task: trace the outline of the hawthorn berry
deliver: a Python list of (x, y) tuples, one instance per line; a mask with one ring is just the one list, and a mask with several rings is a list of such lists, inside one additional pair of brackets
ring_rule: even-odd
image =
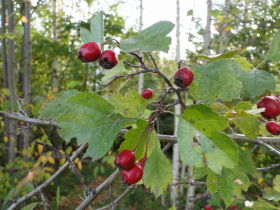
[(124, 150), (117, 154), (115, 161), (115, 164), (121, 168), (122, 169), (129, 169), (133, 167), (135, 162), (135, 152), (132, 150)]
[(99, 57), (99, 62), (100, 66), (101, 66), (105, 69), (111, 69), (118, 64), (118, 57), (116, 53), (112, 50), (106, 50), (102, 52)]
[(273, 121), (270, 121), (266, 123), (266, 127), (267, 131), (274, 135), (279, 135), (280, 133), (280, 125)]
[(153, 90), (149, 88), (148, 89), (144, 89), (141, 94), (141, 96), (145, 99), (150, 99), (153, 95)]
[(194, 78), (194, 75), (192, 71), (187, 67), (183, 67), (178, 70), (177, 71), (174, 77), (174, 82), (176, 85), (177, 86), (181, 88), (185, 88), (191, 84)]
[(88, 42), (81, 46), (78, 50), (78, 58), (84, 63), (92, 62), (96, 61), (99, 57), (101, 52), (101, 47), (99, 43), (95, 42)]
[(232, 205), (228, 207), (228, 210), (237, 210), (238, 208), (238, 206), (234, 205)]
[(206, 210), (212, 210), (212, 206), (210, 205), (205, 205), (204, 208)]
[(134, 164), (132, 168), (124, 170), (121, 171), (121, 174), (123, 179), (125, 183), (129, 184), (133, 184), (137, 183), (141, 179), (143, 175), (143, 171), (142, 167), (138, 164)]
[(274, 96), (265, 96), (258, 102), (257, 107), (258, 108), (265, 108), (265, 111), (261, 113), (264, 117), (269, 119), (270, 118), (276, 118), (279, 114), (280, 116), (280, 101)]

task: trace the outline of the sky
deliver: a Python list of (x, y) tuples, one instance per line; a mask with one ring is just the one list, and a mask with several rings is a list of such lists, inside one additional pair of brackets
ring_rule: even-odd
[[(191, 30), (191, 31), (195, 33), (195, 29), (193, 24), (191, 22), (191, 18), (187, 14), (187, 10), (193, 9), (195, 17), (200, 17), (202, 26), (205, 26), (206, 18), (207, 0), (180, 0), (180, 30), (181, 52), (181, 59), (185, 58), (185, 53), (186, 49), (193, 49), (192, 43), (188, 43), (188, 39), (187, 32)], [(143, 29), (159, 21), (166, 20), (170, 21), (176, 24), (176, 0), (143, 0)], [(79, 2), (79, 10), (75, 5), (74, 1), (62, 0), (62, 6), (72, 8), (67, 11), (71, 12), (77, 21), (82, 20), (88, 19), (94, 12), (102, 10), (106, 12), (108, 10), (109, 6), (119, 1), (116, 0), (99, 0), (93, 1), (92, 5), (89, 7), (86, 2), (83, 1)], [(126, 26), (127, 28), (139, 25), (139, 0), (123, 0), (123, 3), (120, 4), (118, 11), (119, 15), (124, 17), (126, 21)], [(170, 35), (172, 38), (172, 43), (169, 50), (168, 54), (164, 53), (161, 53), (161, 56), (169, 58), (175, 58), (176, 38), (176, 29), (174, 28)], [(223, 2), (223, 0), (213, 0), (214, 5), (216, 3)]]

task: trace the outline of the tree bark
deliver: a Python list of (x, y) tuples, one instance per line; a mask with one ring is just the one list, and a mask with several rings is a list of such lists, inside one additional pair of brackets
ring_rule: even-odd
[[(186, 205), (185, 210), (192, 210), (193, 208), (194, 200), (193, 202), (192, 196), (194, 196), (195, 192), (195, 186), (193, 185), (189, 185), (187, 190), (187, 194)], [(188, 172), (189, 180), (187, 181), (192, 182), (194, 181), (193, 176), (193, 167), (188, 167)]]
[(204, 38), (204, 52), (205, 54), (209, 54), (210, 50), (211, 38), (211, 18), (212, 4), (212, 0), (207, 0), (207, 17), (205, 31), (203, 38)]
[[(10, 104), (10, 111), (13, 111), (16, 107), (16, 102), (17, 98), (16, 93), (15, 76), (14, 63), (14, 39), (8, 39), (8, 45), (7, 66), (7, 81), (8, 87), (10, 94), (9, 98)], [(7, 158), (8, 162), (12, 161), (14, 160), (16, 156), (17, 138), (16, 130), (17, 122), (14, 120), (9, 119), (7, 123), (8, 131), (8, 149)], [(15, 31), (14, 18), (14, 9), (13, 2), (12, 0), (8, 0), (7, 9), (8, 7), (8, 32), (10, 33), (14, 33)]]
[[(139, 0), (140, 6), (140, 10), (139, 25), (139, 31), (142, 31), (143, 25), (143, 0)], [(144, 86), (144, 74), (139, 74), (138, 81), (138, 92), (141, 94), (142, 91)]]
[[(227, 42), (227, 31), (226, 33), (225, 28), (229, 25), (225, 23), (224, 23), (221, 28), (221, 33), (220, 42), (219, 53), (223, 53), (224, 51), (225, 46)], [(224, 14), (225, 19), (227, 19), (230, 8), (230, 0), (225, 0), (225, 4), (223, 12)]]
[[(175, 183), (178, 181), (179, 177), (180, 162), (179, 155), (179, 148), (177, 143), (173, 145), (173, 151), (172, 164), (173, 170), (172, 168), (173, 176), (173, 183)], [(176, 61), (179, 62), (180, 60), (180, 1), (178, 0), (176, 2), (176, 15), (177, 13), (176, 20), (176, 26), (177, 24), (176, 31)], [(172, 187), (171, 185), (171, 192), (170, 196), (172, 206), (177, 206), (178, 191), (178, 187), (177, 185), (173, 185)], [(181, 114), (181, 105), (179, 104), (175, 106), (174, 125), (174, 135), (177, 136), (177, 132), (178, 122), (179, 120), (177, 116)]]
[[(30, 25), (31, 19), (31, 13), (30, 15), (31, 4), (30, 0), (24, 0), (23, 4), (24, 8), (24, 15), (26, 19), (27, 20), (23, 22), (24, 31), (23, 40), (23, 67), (24, 71), (23, 78), (23, 86), (24, 100), (24, 104), (26, 107), (25, 111), (28, 116), (30, 112), (29, 105), (31, 102), (31, 23)], [(23, 152), (24, 156), (23, 157), (25, 161), (28, 159), (26, 153), (28, 150), (30, 141), (31, 133), (30, 129), (28, 127), (23, 129)]]
[[(54, 0), (52, 1), (53, 5), (53, 22), (52, 26), (53, 30), (53, 42), (57, 42), (57, 11), (56, 13), (57, 7), (57, 0)], [(58, 62), (56, 58), (55, 57), (53, 63), (52, 80), (52, 88), (53, 90), (57, 90), (58, 88)]]

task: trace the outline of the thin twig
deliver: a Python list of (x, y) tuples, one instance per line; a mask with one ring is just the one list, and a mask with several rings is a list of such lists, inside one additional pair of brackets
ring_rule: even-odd
[(280, 163), (276, 164), (272, 164), (266, 167), (262, 168), (256, 168), (256, 170), (261, 171), (265, 171), (275, 168), (280, 167)]
[(83, 185), (86, 193), (88, 195), (92, 193), (93, 193), (94, 189), (88, 184), (86, 180), (81, 174), (79, 170), (75, 164), (71, 159), (70, 157), (62, 153), (57, 149), (54, 147), (43, 142), (36, 142), (36, 144), (42, 145), (48, 149), (49, 150), (53, 151), (56, 155), (56, 156), (61, 157), (65, 159), (68, 161), (71, 167), (71, 170), (76, 177), (77, 175), (77, 177)]
[(205, 185), (206, 183), (205, 182), (195, 181), (180, 181), (170, 184), (173, 185), (179, 185), (183, 184), (196, 185)]
[[(24, 196), (14, 201), (10, 207), (6, 210), (12, 210), (16, 208), (17, 206), (25, 201), (30, 198), (41, 190), (48, 186), (51, 183), (69, 166), (69, 162), (65, 162), (52, 176), (43, 183)], [(85, 143), (81, 145), (76, 152), (74, 152), (70, 159), (73, 160), (78, 157), (79, 154), (87, 147), (87, 143)]]

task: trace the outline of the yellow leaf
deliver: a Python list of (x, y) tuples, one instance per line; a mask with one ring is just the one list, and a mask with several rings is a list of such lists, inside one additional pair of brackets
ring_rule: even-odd
[(48, 156), (48, 162), (52, 164), (55, 164), (55, 161), (53, 157), (52, 156)]
[(37, 146), (38, 150), (38, 153), (42, 153), (44, 148), (43, 145), (38, 144)]
[(265, 180), (261, 177), (259, 177), (257, 180), (258, 184), (260, 184)]
[(82, 162), (80, 160), (77, 164), (78, 169), (81, 170), (82, 168)]
[(24, 23), (28, 23), (29, 22), (26, 16), (22, 16), (21, 19), (22, 22)]
[(47, 157), (45, 155), (41, 155), (39, 158), (40, 161), (42, 162), (46, 162), (47, 161)]
[(8, 142), (8, 137), (6, 136), (4, 136), (3, 140), (5, 141), (3, 142)]
[(227, 32), (232, 30), (233, 28), (233, 26), (227, 26), (224, 28), (224, 32)]

